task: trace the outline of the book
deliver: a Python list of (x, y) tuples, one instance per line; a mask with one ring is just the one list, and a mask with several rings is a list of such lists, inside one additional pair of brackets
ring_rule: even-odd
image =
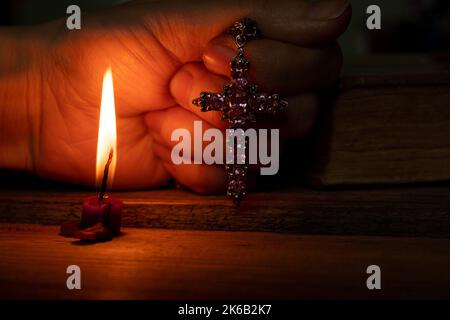
[(424, 183), (450, 180), (450, 54), (438, 55), (406, 55), (371, 57), (351, 60), (344, 68), (343, 75), (335, 92), (325, 96), (320, 118), (315, 130), (311, 161), (306, 174), (311, 186), (322, 187), (362, 185)]

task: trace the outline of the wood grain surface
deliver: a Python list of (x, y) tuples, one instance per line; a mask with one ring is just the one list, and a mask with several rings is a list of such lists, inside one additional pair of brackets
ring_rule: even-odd
[[(79, 245), (71, 240), (58, 236), (58, 228), (51, 226), (1, 224), (0, 229), (0, 298), (67, 299), (225, 299), (258, 298), (263, 299), (336, 298), (450, 298), (450, 240), (377, 237), (304, 236), (267, 233), (191, 231), (177, 231), (127, 228), (124, 235), (110, 242), (91, 245)], [(373, 264), (380, 265), (382, 272), (382, 290), (372, 292), (366, 288), (366, 267)], [(66, 285), (66, 267), (73, 264), (80, 266), (82, 290), (67, 290)]]
[[(311, 234), (359, 235), (380, 235), (450, 237), (450, 188), (429, 188), (405, 188), (393, 189), (316, 191), (297, 188), (280, 191), (251, 193), (241, 207), (234, 206), (232, 202), (224, 196), (201, 196), (177, 189), (150, 191), (113, 193), (124, 200), (123, 225), (134, 227), (207, 230), (258, 231)], [(0, 191), (0, 222), (9, 223), (30, 223), (55, 225), (70, 220), (76, 220), (80, 217), (82, 199), (93, 193), (70, 191), (5, 191)]]

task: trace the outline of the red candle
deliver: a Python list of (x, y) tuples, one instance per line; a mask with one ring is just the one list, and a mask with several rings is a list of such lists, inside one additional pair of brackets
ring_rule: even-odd
[(119, 198), (111, 197), (104, 197), (102, 202), (100, 201), (98, 196), (86, 197), (83, 202), (82, 213), (80, 228), (87, 228), (92, 226), (98, 223), (101, 223), (107, 228), (111, 231), (112, 236), (116, 236), (120, 235), (121, 217), (121, 211), (123, 203)]
[(107, 189), (111, 186), (117, 161), (116, 152), (117, 148), (116, 137), (116, 122), (115, 109), (112, 74), (109, 68), (104, 75), (103, 84), (98, 137), (96, 167), (96, 177), (97, 185), (101, 187), (98, 196), (87, 197), (83, 200), (81, 223), (74, 222), (66, 223), (61, 226), (61, 234), (78, 238), (82, 240), (95, 241), (104, 241), (111, 240), (112, 237), (120, 235), (122, 201), (118, 198), (110, 197), (105, 195)]

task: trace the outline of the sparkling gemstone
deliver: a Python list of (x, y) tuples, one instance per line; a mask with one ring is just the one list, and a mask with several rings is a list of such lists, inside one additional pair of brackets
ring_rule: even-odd
[(248, 84), (248, 80), (247, 79), (242, 77), (243, 78), (238, 78), (234, 80), (235, 83), (239, 89), (244, 89), (247, 84)]

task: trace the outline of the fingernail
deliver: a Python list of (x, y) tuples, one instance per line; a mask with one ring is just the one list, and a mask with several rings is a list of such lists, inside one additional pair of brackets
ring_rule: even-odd
[(219, 56), (228, 61), (232, 59), (235, 55), (235, 50), (234, 50), (228, 46), (225, 45), (221, 43), (215, 43), (212, 47), (212, 49), (217, 56)]
[(229, 70), (229, 62), (233, 59), (236, 54), (235, 50), (229, 46), (228, 46), (222, 42), (216, 41), (210, 44), (207, 49), (203, 58), (205, 63), (206, 64), (214, 69), (214, 71), (223, 71), (220, 69)]
[(335, 19), (341, 16), (347, 9), (350, 5), (350, 2), (347, 0), (336, 0), (330, 1), (322, 0), (320, 1), (311, 3), (310, 7), (307, 13), (308, 17), (315, 19), (322, 20)]

